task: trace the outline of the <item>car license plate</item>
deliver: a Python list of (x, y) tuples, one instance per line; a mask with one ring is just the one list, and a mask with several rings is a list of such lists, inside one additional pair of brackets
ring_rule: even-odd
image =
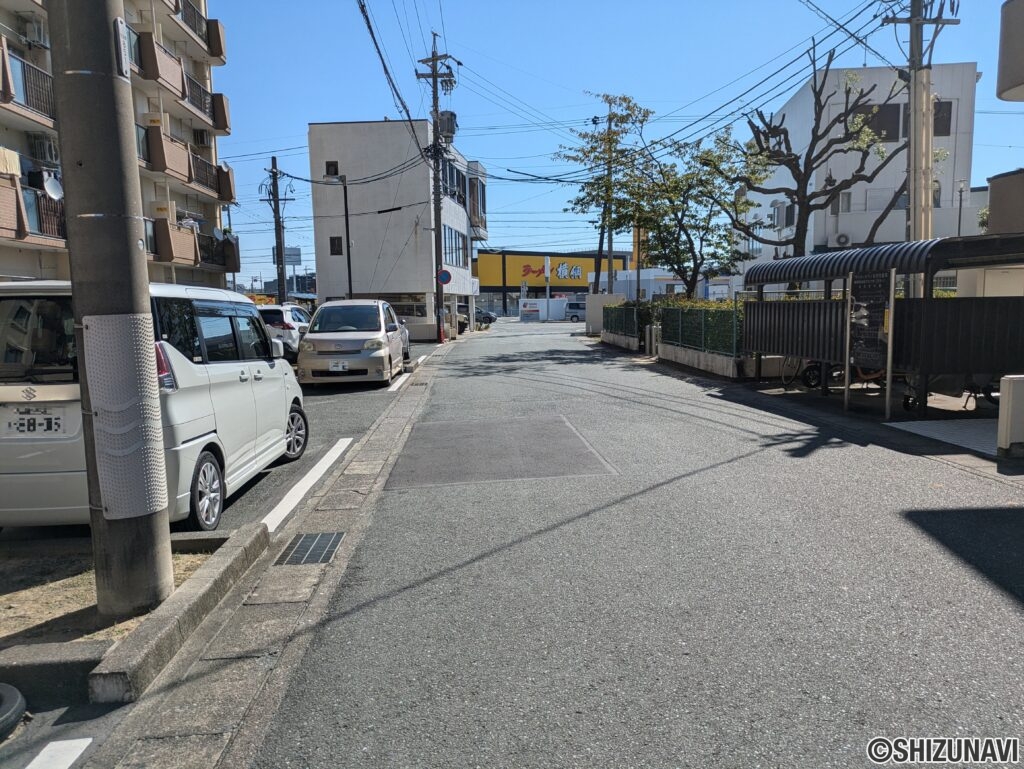
[(65, 431), (64, 413), (62, 408), (47, 407), (26, 407), (18, 406), (6, 409), (3, 413), (2, 425), (5, 436), (12, 436), (64, 435)]
[(329, 371), (344, 372), (348, 370), (348, 362), (341, 360), (332, 360), (329, 364)]

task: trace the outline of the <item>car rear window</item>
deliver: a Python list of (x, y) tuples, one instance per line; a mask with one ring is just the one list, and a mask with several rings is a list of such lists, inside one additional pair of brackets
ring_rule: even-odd
[(46, 383), (74, 382), (78, 380), (77, 359), (74, 332), (74, 319), (70, 297), (60, 296), (0, 296), (0, 382), (23, 382)]
[(283, 324), (283, 313), (281, 309), (260, 309), (259, 312), (264, 321), (268, 325)]
[(349, 306), (324, 306), (319, 309), (313, 319), (309, 331), (311, 333), (319, 333), (365, 331), (381, 331), (380, 313), (376, 305), (351, 305)]

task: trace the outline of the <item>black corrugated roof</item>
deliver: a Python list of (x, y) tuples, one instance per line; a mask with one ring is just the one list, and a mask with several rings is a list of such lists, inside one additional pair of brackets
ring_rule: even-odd
[(760, 263), (752, 265), (745, 274), (745, 284), (750, 286), (829, 279), (842, 279), (850, 273), (865, 273), (886, 271), (895, 267), (898, 274), (923, 273), (927, 267), (932, 250), (945, 239), (939, 238), (925, 241), (905, 242), (837, 251)]

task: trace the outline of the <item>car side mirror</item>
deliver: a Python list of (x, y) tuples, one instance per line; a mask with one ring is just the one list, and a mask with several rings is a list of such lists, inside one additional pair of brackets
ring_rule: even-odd
[(388, 323), (386, 326), (386, 332), (391, 333), (397, 332), (400, 328), (398, 324), (392, 323)]
[(277, 359), (284, 358), (284, 346), (282, 340), (275, 338), (271, 340), (271, 348), (272, 358)]
[(308, 332), (309, 326), (308, 324), (302, 324), (298, 326), (298, 332), (300, 336), (304, 335)]

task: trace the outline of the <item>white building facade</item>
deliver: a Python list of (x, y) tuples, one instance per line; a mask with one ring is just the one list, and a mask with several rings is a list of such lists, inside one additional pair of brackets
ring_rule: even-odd
[[(309, 151), (313, 206), (318, 301), (345, 297), (387, 299), (407, 322), (413, 338), (431, 339), (437, 313), (435, 302), (436, 275), (432, 199), (432, 169), (423, 152), (432, 143), (432, 124), (427, 120), (320, 123), (309, 124)], [(442, 264), (452, 277), (445, 289), (445, 304), (470, 303), (479, 292), (479, 282), (471, 275), (474, 243), (486, 239), (486, 171), (479, 163), (466, 160), (453, 146), (447, 146), (443, 163), (441, 221)], [(347, 186), (350, 232), (346, 233), (345, 196)]]
[[(978, 213), (987, 203), (987, 188), (970, 187), (976, 84), (980, 77), (975, 63), (935, 64), (932, 71), (933, 95), (935, 105), (933, 227), (934, 237), (979, 235)], [(856, 247), (864, 243), (872, 227), (906, 177), (907, 165), (905, 151), (888, 165), (871, 184), (859, 183), (838, 195), (829, 209), (813, 213), (807, 235), (805, 254)], [(875, 87), (870, 101), (879, 108), (870, 118), (872, 128), (883, 137), (882, 150), (890, 153), (908, 138), (908, 103), (905, 89), (887, 104), (881, 104), (893, 89), (899, 87), (897, 72), (887, 67), (831, 69), (825, 94), (834, 93), (828, 104), (825, 120), (843, 110), (845, 84), (852, 81), (854, 91)], [(808, 80), (775, 115), (776, 125), (783, 117), (796, 153), (806, 152), (814, 117), (814, 99), (811, 84)], [(793, 234), (794, 205), (782, 195), (748, 194), (755, 205), (746, 220), (765, 222), (764, 237), (784, 239)], [(874, 244), (905, 241), (907, 237), (907, 199), (905, 195), (877, 230)], [(830, 176), (836, 180), (848, 179), (855, 172), (859, 154), (840, 155), (816, 170), (813, 182), (815, 190), (825, 187)], [(764, 245), (740, 236), (740, 248), (755, 258), (738, 266), (741, 273), (753, 263), (792, 256), (792, 247)], [(792, 187), (792, 176), (784, 169), (777, 169), (763, 187)], [(883, 161), (875, 156), (866, 168), (869, 172)], [(733, 278), (733, 289), (742, 289), (742, 275)]]

